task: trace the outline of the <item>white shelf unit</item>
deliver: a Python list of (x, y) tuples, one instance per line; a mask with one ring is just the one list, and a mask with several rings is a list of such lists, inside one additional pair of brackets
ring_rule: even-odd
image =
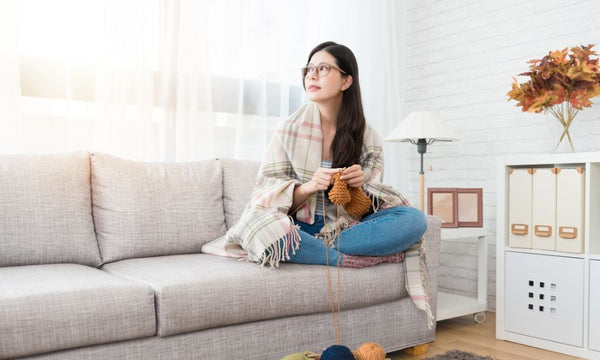
[[(478, 289), (476, 298), (442, 292), (438, 292), (437, 305), (437, 321), (443, 320), (460, 316), (479, 313), (487, 310), (487, 250), (486, 229), (482, 227), (467, 228), (442, 228), (441, 235), (441, 241), (450, 240), (472, 238), (477, 238), (479, 242), (478, 247)], [(479, 321), (477, 317), (474, 320)]]
[[(596, 351), (600, 339), (594, 338), (598, 328), (596, 324), (600, 306), (596, 284), (600, 283), (600, 275), (590, 270), (590, 265), (595, 265), (600, 258), (600, 152), (587, 153), (555, 154), (539, 154), (508, 156), (498, 158), (497, 226), (496, 309), (496, 338), (501, 339), (588, 359), (600, 359), (600, 351)], [(509, 226), (509, 169), (515, 168), (572, 167), (574, 166), (584, 167), (585, 171), (584, 202), (583, 253), (574, 253), (510, 247), (508, 242)], [(533, 294), (534, 300), (524, 299), (517, 300), (534, 304), (534, 311), (526, 316), (534, 316), (523, 320), (518, 326), (514, 326), (515, 319), (524, 310), (519, 306), (515, 309), (514, 286), (524, 286), (521, 280), (526, 278), (537, 279), (537, 287), (527, 288), (527, 283), (522, 290)], [(539, 294), (553, 294), (549, 288), (541, 289), (544, 279), (559, 279), (564, 272), (568, 275), (567, 280), (557, 280), (565, 296), (556, 295), (557, 302), (547, 303), (548, 298), (540, 300)], [(567, 329), (575, 323), (577, 330), (577, 340), (572, 342), (572, 332), (567, 335)], [(568, 293), (566, 287), (570, 289), (571, 281), (581, 285), (576, 294)], [(507, 256), (512, 264), (526, 263), (521, 269), (507, 268)], [(562, 299), (576, 302), (574, 306), (563, 306)], [(524, 323), (536, 317), (542, 321), (529, 321), (538, 325), (531, 327)], [(544, 304), (551, 304), (552, 308), (545, 307), (546, 312), (537, 309)], [(572, 317), (564, 319), (566, 311), (571, 311)], [(522, 277), (519, 271), (526, 273)], [(572, 270), (562, 271), (567, 267)]]

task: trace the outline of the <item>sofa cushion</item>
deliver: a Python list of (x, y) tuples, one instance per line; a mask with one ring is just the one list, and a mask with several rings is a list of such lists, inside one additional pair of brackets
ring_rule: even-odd
[[(156, 294), (157, 322), (159, 337), (221, 326), (274, 318), (330, 311), (326, 266), (291, 264), (282, 263), (275, 269), (260, 267), (256, 264), (218, 256), (201, 254), (132, 259), (104, 265), (103, 269), (111, 274), (137, 280), (153, 287)], [(359, 269), (341, 269), (341, 307), (347, 309), (382, 303), (406, 297), (407, 293), (404, 284), (403, 264), (382, 264), (374, 267)], [(332, 286), (337, 289), (336, 268), (331, 267)]]
[(103, 262), (110, 262), (126, 258), (189, 253), (199, 253), (203, 244), (224, 234), (226, 230), (224, 217), (222, 195), (222, 170), (218, 160), (209, 160), (185, 163), (148, 163), (127, 160), (104, 154), (92, 154), (92, 196), (93, 212), (98, 240)]
[(155, 335), (154, 295), (152, 289), (146, 285), (113, 276), (95, 268), (74, 264), (51, 264), (0, 268), (0, 339), (0, 359), (10, 358), (81, 346), (111, 342)]
[(247, 203), (250, 199), (251, 194), (254, 188), (256, 179), (261, 162), (243, 160), (227, 159), (221, 159), (223, 170), (223, 195), (225, 215), (225, 221), (228, 229), (235, 225), (240, 218), (243, 211)]
[(89, 154), (85, 152), (73, 152), (62, 154), (27, 155), (0, 155), (0, 266), (9, 266), (68, 262), (94, 266), (98, 266), (101, 262), (93, 224), (91, 207)]

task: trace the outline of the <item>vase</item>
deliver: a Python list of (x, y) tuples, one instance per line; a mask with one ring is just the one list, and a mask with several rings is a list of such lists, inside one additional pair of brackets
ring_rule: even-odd
[(551, 123), (551, 127), (554, 140), (554, 145), (553, 152), (558, 153), (571, 152), (575, 152), (574, 142), (570, 132), (571, 127), (576, 116), (579, 110), (572, 108), (570, 102), (566, 101), (563, 103), (547, 108), (547, 112), (552, 115)]

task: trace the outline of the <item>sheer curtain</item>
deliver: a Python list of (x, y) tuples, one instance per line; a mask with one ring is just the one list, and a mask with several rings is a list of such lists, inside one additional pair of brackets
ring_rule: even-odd
[[(0, 84), (1, 152), (56, 152), (82, 149), (105, 152), (133, 159), (169, 161), (184, 161), (215, 157), (259, 159), (277, 123), (306, 102), (299, 71), (311, 49), (320, 42), (332, 40), (349, 46), (357, 55), (367, 121), (384, 136), (402, 117), (402, 74), (404, 41), (402, 35), (405, 12), (394, 0), (354, 1), (200, 0), (126, 0), (57, 0), (50, 2), (39, 0), (6, 1), (1, 2), (0, 24), (3, 53)], [(395, 158), (386, 171), (394, 175), (396, 185), (403, 185), (397, 179), (402, 170), (398, 147), (387, 149), (388, 158)]]
[(6, 1), (0, 3), (0, 153), (10, 152), (17, 148), (20, 141), (20, 113), (19, 109), (20, 101), (19, 67), (18, 36), (18, 18), (19, 12), (18, 3)]

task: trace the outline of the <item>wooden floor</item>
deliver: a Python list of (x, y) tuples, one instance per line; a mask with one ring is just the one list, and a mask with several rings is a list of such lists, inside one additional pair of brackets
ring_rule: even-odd
[(395, 360), (408, 359), (417, 360), (444, 353), (449, 350), (455, 349), (472, 352), (484, 356), (490, 356), (493, 358), (503, 360), (571, 360), (580, 358), (570, 356), (523, 345), (506, 341), (498, 340), (495, 337), (495, 313), (491, 312), (486, 312), (487, 319), (484, 323), (480, 324), (475, 323), (472, 315), (441, 321), (437, 323), (435, 342), (431, 343), (427, 353), (420, 356), (412, 356), (399, 352), (388, 354), (388, 358)]

